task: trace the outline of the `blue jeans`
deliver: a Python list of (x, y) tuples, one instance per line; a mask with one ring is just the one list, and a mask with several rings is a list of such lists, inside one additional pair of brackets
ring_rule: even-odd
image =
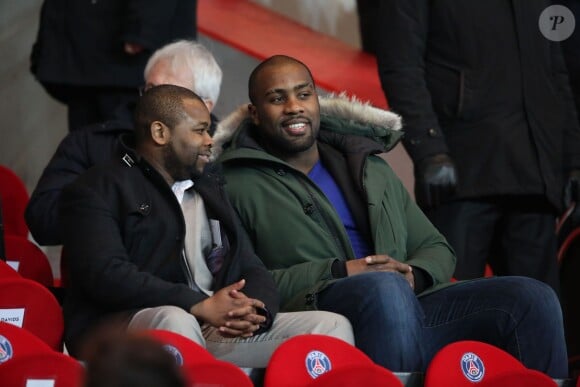
[(349, 319), (353, 327), (356, 345), (377, 363), (393, 371), (402, 372), (424, 372), (431, 359), (444, 345), (461, 340), (476, 340), (494, 345), (508, 352), (518, 359), (527, 367), (541, 371), (554, 378), (567, 378), (567, 358), (561, 309), (554, 291), (548, 286), (534, 279), (523, 277), (498, 277), (477, 279), (458, 283), (433, 293), (417, 298), (405, 279), (399, 273), (377, 272), (357, 275), (340, 279), (318, 294), (317, 305), (319, 309), (340, 313)]

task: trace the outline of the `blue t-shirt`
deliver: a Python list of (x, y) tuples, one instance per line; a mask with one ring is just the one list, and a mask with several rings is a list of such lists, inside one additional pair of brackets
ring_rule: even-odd
[(319, 160), (308, 174), (312, 181), (317, 184), (327, 197), (337, 212), (345, 228), (355, 254), (355, 258), (362, 258), (371, 254), (371, 249), (360, 233), (352, 215), (350, 209), (340, 188), (330, 173)]

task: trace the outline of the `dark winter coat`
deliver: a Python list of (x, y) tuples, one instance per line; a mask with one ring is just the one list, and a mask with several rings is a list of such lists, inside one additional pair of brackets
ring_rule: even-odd
[[(45, 0), (42, 7), (37, 40), (34, 46), (31, 60), (32, 71), (41, 83), (77, 86), (137, 87), (143, 84), (143, 71), (147, 61), (152, 52), (166, 44), (178, 39), (196, 39), (196, 0)], [(136, 55), (130, 55), (124, 52), (124, 42), (139, 44), (145, 49)]]
[(118, 137), (124, 133), (130, 133), (133, 129), (131, 124), (120, 121), (109, 121), (104, 123), (92, 125), (86, 128), (68, 133), (59, 146), (44, 170), (32, 194), (25, 213), (26, 222), (35, 240), (41, 245), (57, 245), (62, 244), (62, 235), (59, 223), (59, 216), (58, 201), (64, 187), (72, 182), (80, 175), (93, 166), (110, 161), (115, 156), (122, 156), (122, 151), (119, 147)]
[[(159, 173), (143, 159), (134, 154), (128, 153), (134, 162), (126, 162), (126, 157), (92, 168), (64, 190), (61, 200), (62, 226), (69, 281), (64, 307), (65, 321), (65, 340), (70, 352), (78, 351), (81, 339), (95, 324), (108, 318), (123, 316), (127, 319), (139, 309), (172, 304), (188, 311), (193, 305), (207, 299), (206, 295), (189, 287), (184, 266), (184, 249), (185, 224), (182, 210), (171, 188)], [(216, 291), (243, 278), (247, 280), (243, 292), (249, 297), (262, 299), (273, 318), (278, 310), (278, 294), (272, 277), (255, 254), (249, 241), (224, 193), (220, 175), (210, 171), (194, 181), (194, 188), (203, 198), (208, 217), (219, 221), (229, 242), (230, 249), (219, 272), (215, 275), (212, 290)]]
[(580, 133), (559, 43), (544, 38), (538, 26), (539, 14), (552, 3), (547, 0), (383, 0), (380, 5), (379, 42), (377, 53), (382, 84), (392, 109), (403, 116), (405, 135), (404, 145), (415, 162), (438, 153), (448, 152), (456, 164), (459, 180), (458, 198), (469, 198), (493, 195), (544, 195), (557, 209), (561, 206), (563, 174), (573, 167), (580, 167)]

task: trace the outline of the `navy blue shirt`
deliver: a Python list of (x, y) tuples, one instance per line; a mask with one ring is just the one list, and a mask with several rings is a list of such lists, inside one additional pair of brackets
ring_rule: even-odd
[(341, 190), (332, 176), (319, 159), (308, 175), (311, 179), (324, 193), (336, 210), (345, 228), (355, 254), (355, 258), (362, 258), (368, 256), (372, 251), (360, 233), (351, 212), (349, 207)]

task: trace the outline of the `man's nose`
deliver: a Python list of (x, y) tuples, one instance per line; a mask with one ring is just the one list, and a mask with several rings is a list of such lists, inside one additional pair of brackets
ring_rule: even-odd
[(304, 110), (301, 102), (298, 98), (294, 97), (289, 97), (286, 102), (285, 107), (285, 113), (290, 114), (294, 114), (302, 112)]
[(213, 139), (209, 133), (209, 131), (205, 131), (204, 134), (204, 144), (209, 147), (211, 148), (213, 145)]

